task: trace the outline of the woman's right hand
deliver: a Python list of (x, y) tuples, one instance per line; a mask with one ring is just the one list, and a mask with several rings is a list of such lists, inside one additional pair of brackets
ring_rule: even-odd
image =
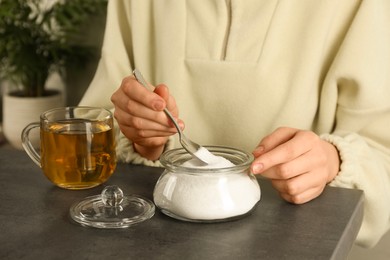
[(168, 87), (162, 84), (156, 86), (152, 92), (141, 85), (132, 75), (123, 79), (120, 87), (112, 95), (111, 100), (115, 108), (114, 115), (122, 132), (128, 139), (132, 141), (135, 150), (142, 156), (150, 160), (157, 160), (160, 156), (169, 137), (177, 132), (176, 129), (163, 111), (165, 106), (177, 120), (182, 129), (184, 128), (184, 123), (177, 119), (178, 115), (178, 109), (175, 100), (169, 93)]

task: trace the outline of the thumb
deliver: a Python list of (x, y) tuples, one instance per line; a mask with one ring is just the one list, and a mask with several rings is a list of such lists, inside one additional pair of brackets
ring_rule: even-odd
[(160, 84), (155, 87), (154, 92), (160, 96), (164, 99), (167, 104), (169, 100), (169, 90), (167, 86), (163, 84)]
[[(172, 114), (175, 118), (177, 118), (179, 113), (175, 100), (170, 94), (169, 92), (169, 88), (165, 85), (164, 84), (161, 84), (157, 85), (154, 91), (157, 94), (161, 97), (163, 98), (166, 103), (167, 108)], [(181, 120), (181, 124), (183, 127), (184, 129), (184, 125), (182, 121)], [(178, 121), (179, 123), (180, 125), (180, 121)]]

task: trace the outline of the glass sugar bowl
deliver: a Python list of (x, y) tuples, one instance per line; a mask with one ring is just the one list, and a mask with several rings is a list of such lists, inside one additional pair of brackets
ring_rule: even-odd
[(155, 204), (164, 214), (177, 219), (194, 222), (216, 222), (232, 220), (243, 217), (250, 213), (259, 201), (261, 196), (260, 187), (257, 180), (250, 171), (250, 166), (253, 160), (253, 156), (243, 151), (233, 148), (218, 146), (205, 146), (213, 155), (223, 157), (235, 165), (231, 166), (219, 166), (216, 168), (212, 168), (205, 166), (189, 166), (183, 163), (187, 162), (192, 159), (192, 156), (182, 148), (170, 150), (163, 154), (160, 160), (165, 169), (155, 186), (153, 195)]

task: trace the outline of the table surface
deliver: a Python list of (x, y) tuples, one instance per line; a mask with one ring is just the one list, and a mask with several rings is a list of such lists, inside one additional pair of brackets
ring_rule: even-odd
[(229, 222), (208, 224), (183, 222), (164, 215), (158, 209), (151, 219), (129, 228), (105, 230), (81, 226), (71, 221), (69, 215), (69, 209), (72, 204), (87, 196), (100, 194), (105, 185), (117, 185), (122, 188), (125, 194), (137, 194), (152, 200), (153, 188), (163, 169), (123, 164), (119, 164), (115, 173), (107, 183), (96, 188), (79, 191), (66, 190), (53, 186), (24, 152), (3, 144), (0, 149), (0, 259), (98, 259), (112, 257), (119, 259), (340, 259), (346, 259), (360, 227), (363, 214), (363, 191), (328, 187), (320, 197), (304, 205), (292, 205), (282, 200), (266, 179), (258, 179), (262, 192), (262, 197), (252, 214), (241, 219)]

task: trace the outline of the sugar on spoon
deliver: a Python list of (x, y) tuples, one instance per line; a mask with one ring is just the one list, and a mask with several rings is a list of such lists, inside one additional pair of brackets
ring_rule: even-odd
[[(214, 157), (214, 155), (205, 148), (189, 139), (189, 138), (185, 136), (174, 117), (173, 116), (166, 107), (164, 110), (163, 110), (168, 117), (173, 123), (178, 132), (179, 136), (179, 140), (183, 148), (194, 157), (198, 159), (202, 162), (206, 164), (210, 164), (211, 161)], [(136, 80), (143, 86), (147, 89), (151, 91), (152, 91), (149, 87), (149, 85), (144, 78), (141, 73), (138, 69), (134, 69), (133, 74)]]

